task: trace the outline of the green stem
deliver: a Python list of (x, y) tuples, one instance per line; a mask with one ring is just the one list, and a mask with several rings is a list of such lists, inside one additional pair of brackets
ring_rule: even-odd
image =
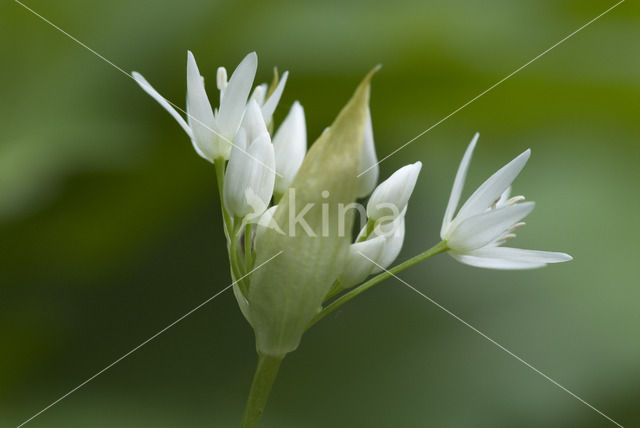
[(221, 157), (214, 160), (214, 164), (216, 172), (216, 176), (221, 209), (223, 217), (224, 227), (225, 234), (228, 241), (230, 238), (230, 233), (232, 228), (231, 219), (224, 206), (224, 201), (223, 192), (224, 186), (225, 164), (225, 159)]
[(254, 428), (258, 427), (268, 399), (269, 394), (279, 369), (281, 362), (284, 357), (274, 357), (258, 353), (258, 363), (249, 394), (241, 426), (241, 428)]
[(250, 272), (253, 266), (252, 242), (252, 227), (251, 223), (247, 223), (245, 227), (244, 239), (245, 261), (245, 268), (246, 272)]
[[(240, 255), (240, 251), (238, 247), (242, 225), (242, 218), (234, 217), (233, 226), (230, 236), (231, 236), (230, 244), (228, 248), (229, 256), (232, 268), (236, 277), (236, 279), (241, 277), (249, 271), (240, 261), (239, 257)], [(245, 278), (238, 283), (245, 296), (248, 290), (248, 286)], [(245, 269), (243, 271), (243, 265)]]
[[(227, 242), (227, 247), (229, 254), (232, 275), (234, 280), (242, 277), (242, 271), (237, 259), (234, 241), (237, 241), (237, 232), (234, 227), (231, 217), (225, 208), (224, 203), (223, 188), (224, 190), (225, 163), (225, 159), (221, 157), (214, 160), (214, 164), (216, 172), (217, 185), (220, 201), (220, 205), (223, 218), (223, 227)], [(245, 282), (241, 280), (240, 287), (243, 288)]]
[(344, 294), (325, 307), (312, 319), (307, 328), (308, 329), (324, 317), (363, 292), (386, 279), (412, 266), (438, 254), (445, 252), (449, 250), (446, 241), (441, 241), (430, 249), (407, 260), (399, 264), (388, 270), (386, 270), (357, 287)]

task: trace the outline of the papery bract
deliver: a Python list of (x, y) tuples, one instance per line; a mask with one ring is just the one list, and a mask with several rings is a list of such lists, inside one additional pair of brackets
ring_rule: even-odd
[[(264, 355), (281, 356), (296, 349), (304, 332), (312, 319), (321, 308), (322, 302), (342, 269), (350, 242), (349, 237), (339, 231), (338, 205), (351, 203), (356, 197), (356, 177), (359, 167), (369, 94), (370, 73), (360, 85), (353, 96), (327, 131), (323, 133), (310, 149), (290, 188), (296, 192), (286, 192), (272, 218), (284, 230), (282, 234), (268, 228), (261, 234), (261, 244), (256, 249), (256, 265), (276, 255), (281, 254), (254, 274), (248, 291), (249, 320), (255, 330), (257, 350)], [(311, 233), (294, 220), (297, 212), (306, 206), (312, 206), (304, 215), (305, 226), (310, 227)], [(348, 217), (346, 230), (350, 230), (353, 219)], [(329, 207), (325, 212), (322, 206)]]

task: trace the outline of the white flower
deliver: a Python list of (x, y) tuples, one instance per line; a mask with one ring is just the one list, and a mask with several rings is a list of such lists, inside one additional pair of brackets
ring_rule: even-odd
[(374, 266), (373, 273), (379, 272), (391, 265), (395, 260), (401, 251), (405, 235), (405, 219), (406, 207), (394, 220), (388, 223), (376, 226), (371, 236), (374, 238), (378, 236), (383, 236), (385, 239), (385, 244), (382, 252), (379, 258), (376, 262), (378, 266)]
[(367, 215), (371, 220), (376, 221), (383, 219), (394, 219), (405, 210), (409, 199), (413, 191), (422, 165), (420, 161), (416, 163), (404, 166), (395, 172), (375, 189), (368, 202), (367, 207)]
[[(374, 190), (367, 204), (367, 212), (368, 222), (359, 233), (355, 243), (351, 244), (345, 266), (339, 280), (342, 287), (347, 288), (361, 282), (369, 275), (387, 268), (397, 257), (402, 247), (405, 234), (405, 216), (409, 199), (414, 189), (422, 165), (420, 161), (400, 168)], [(370, 129), (370, 117), (368, 114), (368, 124), (365, 128), (365, 135), (367, 127)]]
[(392, 221), (381, 225), (376, 226), (372, 233), (364, 240), (360, 241), (366, 230), (366, 226), (361, 231), (355, 243), (351, 244), (345, 265), (343, 271), (338, 279), (343, 288), (348, 288), (361, 282), (368, 276), (386, 269), (397, 257), (402, 247), (405, 234), (405, 210)]
[(379, 260), (385, 245), (385, 236), (378, 236), (371, 239), (351, 244), (346, 260), (344, 268), (341, 274), (338, 278), (341, 287), (348, 288), (360, 283), (371, 274), (376, 266), (369, 260)]
[(282, 195), (288, 189), (303, 161), (306, 151), (307, 143), (306, 128), (304, 110), (297, 100), (292, 106), (287, 116), (278, 129), (273, 139), (275, 158), (276, 171), (279, 175), (276, 177), (275, 186), (275, 193)]
[(371, 115), (369, 107), (367, 105), (366, 114), (366, 118), (363, 139), (362, 151), (360, 157), (359, 174), (357, 182), (357, 190), (356, 197), (363, 198), (370, 194), (375, 187), (379, 176), (379, 167), (375, 147)]
[(153, 88), (143, 76), (136, 72), (132, 72), (132, 76), (145, 92), (154, 98), (180, 125), (191, 139), (195, 149), (200, 156), (212, 162), (220, 157), (228, 160), (231, 149), (231, 144), (240, 124), (255, 75), (257, 66), (257, 55), (253, 52), (247, 55), (234, 71), (228, 83), (226, 79), (226, 70), (222, 67), (218, 69), (216, 81), (217, 86), (220, 90), (220, 107), (214, 112), (211, 106), (204, 87), (204, 80), (201, 76), (192, 53), (188, 50), (187, 65), (187, 122), (169, 102)]
[(453, 217), (459, 202), (468, 168), (479, 134), (476, 134), (466, 150), (456, 175), (448, 204), (445, 213), (441, 230), (441, 238), (446, 241), (452, 256), (460, 262), (473, 266), (496, 269), (525, 269), (541, 267), (547, 264), (572, 260), (572, 257), (564, 253), (520, 249), (516, 248), (499, 247), (507, 240), (515, 236), (512, 231), (525, 224), (520, 221), (529, 214), (536, 205), (532, 202), (523, 202), (524, 196), (509, 197), (511, 184), (523, 168), (530, 156), (529, 148), (495, 173), (488, 179), (467, 199), (454, 218)]
[(243, 218), (248, 215), (257, 216), (263, 213), (267, 208), (272, 196), (275, 178), (275, 166), (274, 149), (259, 106), (255, 100), (251, 100), (248, 105), (240, 128), (235, 138), (230, 158), (225, 175), (223, 194), (224, 204), (229, 213), (236, 217)]

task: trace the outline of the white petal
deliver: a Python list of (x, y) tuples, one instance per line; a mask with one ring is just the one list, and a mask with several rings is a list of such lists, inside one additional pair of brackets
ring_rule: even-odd
[(499, 208), (505, 206), (510, 197), (512, 189), (509, 185), (506, 190), (502, 193), (496, 202), (495, 207), (495, 208)]
[[(195, 138), (191, 135), (191, 142), (194, 149), (198, 154), (198, 155), (207, 160), (208, 160), (213, 163), (213, 159), (210, 159), (210, 156), (206, 153), (201, 150), (200, 146), (197, 142)], [(189, 110), (189, 106), (188, 97), (187, 95), (186, 109), (186, 113), (187, 117), (190, 117)]]
[(532, 269), (545, 266), (545, 263), (537, 263), (533, 262), (517, 261), (495, 258), (487, 258), (468, 255), (459, 255), (454, 253), (450, 253), (452, 257), (460, 262), (471, 266), (491, 269), (508, 270)]
[(262, 114), (264, 119), (266, 123), (270, 122), (273, 114), (278, 104), (282, 94), (288, 78), (288, 71), (285, 71), (280, 80), (275, 90), (269, 97), (264, 104), (262, 108)]
[(469, 198), (462, 207), (457, 215), (456, 219), (461, 221), (468, 217), (483, 212), (492, 204), (493, 204), (504, 191), (513, 181), (523, 168), (530, 156), (530, 150), (528, 149), (514, 159), (495, 173), (480, 186)]
[(450, 225), (459, 202), (462, 192), (467, 173), (475, 146), (479, 137), (479, 133), (476, 133), (467, 148), (464, 154), (456, 174), (448, 203), (443, 220), (440, 235), (443, 239), (447, 229)]
[(213, 112), (205, 90), (203, 79), (199, 72), (198, 68), (192, 53), (188, 50), (187, 71), (187, 101), (188, 121), (193, 133), (193, 139), (200, 152), (205, 154), (206, 157), (213, 160), (220, 155), (216, 142), (217, 138), (215, 130), (215, 124)]
[(155, 90), (143, 76), (138, 73), (134, 71), (131, 74), (134, 79), (144, 91), (157, 101), (178, 123), (182, 127), (189, 137), (192, 137), (192, 133), (191, 129), (185, 120), (167, 100)]
[(501, 236), (504, 232), (531, 212), (536, 205), (532, 202), (526, 202), (518, 204), (504, 207), (486, 212), (467, 218), (459, 223), (455, 222), (449, 230), (443, 239), (447, 240), (448, 245), (454, 252), (465, 253), (484, 246)]
[[(251, 185), (256, 194), (264, 204), (264, 208), (261, 209), (260, 214), (267, 208), (271, 200), (273, 193), (275, 178), (275, 161), (273, 145), (268, 135), (259, 136), (250, 146), (248, 152), (249, 155), (253, 156), (254, 165), (251, 172)], [(252, 212), (258, 213), (255, 206)]]
[(469, 255), (481, 257), (494, 258), (498, 258), (515, 262), (538, 263), (556, 263), (569, 261), (573, 259), (571, 256), (565, 253), (524, 249), (505, 247), (494, 247), (490, 248), (483, 248), (470, 252)]
[(233, 138), (240, 124), (248, 97), (252, 87), (257, 67), (257, 55), (253, 52), (245, 57), (235, 70), (232, 75), (224, 92), (216, 119), (217, 126), (222, 135), (229, 140)]
[(251, 168), (250, 159), (246, 153), (247, 140), (245, 130), (241, 128), (236, 135), (234, 139), (234, 143), (231, 150), (229, 161), (226, 168), (223, 192), (223, 197), (225, 208), (231, 213), (237, 213), (244, 212), (246, 203), (244, 197), (244, 192), (246, 185), (247, 168)]
[(375, 189), (368, 202), (367, 207), (367, 214), (369, 218), (376, 221), (385, 217), (394, 218), (404, 210), (413, 191), (422, 165), (420, 161), (416, 163), (404, 166), (395, 172)]
[(223, 195), (225, 206), (231, 215), (242, 218), (250, 214), (254, 216), (260, 215), (268, 206), (272, 195), (275, 177), (274, 169), (275, 163), (272, 145), (267, 134), (257, 138), (243, 151), (241, 147), (244, 133), (244, 128), (237, 133), (237, 140), (233, 147), (225, 176)]
[(375, 147), (372, 124), (371, 116), (369, 108), (367, 106), (367, 114), (364, 131), (363, 140), (363, 144), (359, 167), (359, 174), (365, 171), (362, 175), (358, 176), (357, 187), (357, 197), (361, 198), (365, 197), (372, 192), (376, 185), (379, 175), (379, 167)]
[(374, 271), (377, 267), (372, 261), (378, 262), (382, 253), (386, 241), (384, 236), (379, 236), (369, 240), (352, 244), (349, 249), (344, 269), (338, 279), (343, 288), (348, 288), (361, 282)]
[[(234, 139), (233, 150), (232, 148), (232, 153), (240, 153), (246, 157), (245, 153), (248, 145), (248, 139), (246, 129), (240, 128)], [(239, 159), (242, 155), (238, 154), (234, 157)]]
[(247, 105), (240, 129), (243, 129), (246, 133), (248, 142), (251, 142), (255, 140), (259, 137), (265, 136), (269, 139), (269, 133), (258, 103), (254, 100), (250, 100)]
[(254, 100), (261, 106), (264, 104), (266, 93), (268, 89), (268, 84), (267, 86), (266, 82), (255, 87), (252, 93), (249, 98), (250, 100)]
[(301, 165), (305, 156), (307, 144), (306, 128), (304, 110), (297, 100), (292, 106), (287, 116), (278, 129), (273, 139), (276, 166), (276, 170), (280, 175), (276, 177), (275, 190), (277, 194), (283, 194), (290, 185)]
[(385, 244), (381, 255), (378, 261), (379, 267), (377, 266), (374, 272), (378, 272), (382, 271), (382, 268), (386, 268), (392, 264), (399, 254), (403, 245), (405, 234), (405, 223), (404, 214), (395, 219), (392, 223), (382, 226), (385, 239)]

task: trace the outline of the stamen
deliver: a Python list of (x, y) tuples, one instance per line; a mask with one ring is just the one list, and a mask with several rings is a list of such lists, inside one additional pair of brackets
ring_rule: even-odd
[(508, 240), (516, 237), (516, 234), (511, 233), (507, 233), (505, 234), (497, 240), (496, 239), (495, 244), (499, 246), (503, 244)]
[(520, 222), (515, 224), (508, 229), (508, 232), (512, 232), (521, 227), (525, 226), (527, 224), (524, 222)]
[(513, 197), (506, 201), (505, 205), (513, 205), (526, 199), (525, 198), (525, 197), (521, 195)]
[(217, 70), (217, 78), (216, 80), (217, 84), (217, 88), (221, 91), (222, 91), (226, 88), (228, 83), (227, 76), (227, 72), (225, 68), (226, 67), (219, 67)]
[(260, 105), (264, 104), (266, 93), (266, 89), (264, 85), (260, 85), (255, 88), (251, 98), (252, 99), (254, 100)]

